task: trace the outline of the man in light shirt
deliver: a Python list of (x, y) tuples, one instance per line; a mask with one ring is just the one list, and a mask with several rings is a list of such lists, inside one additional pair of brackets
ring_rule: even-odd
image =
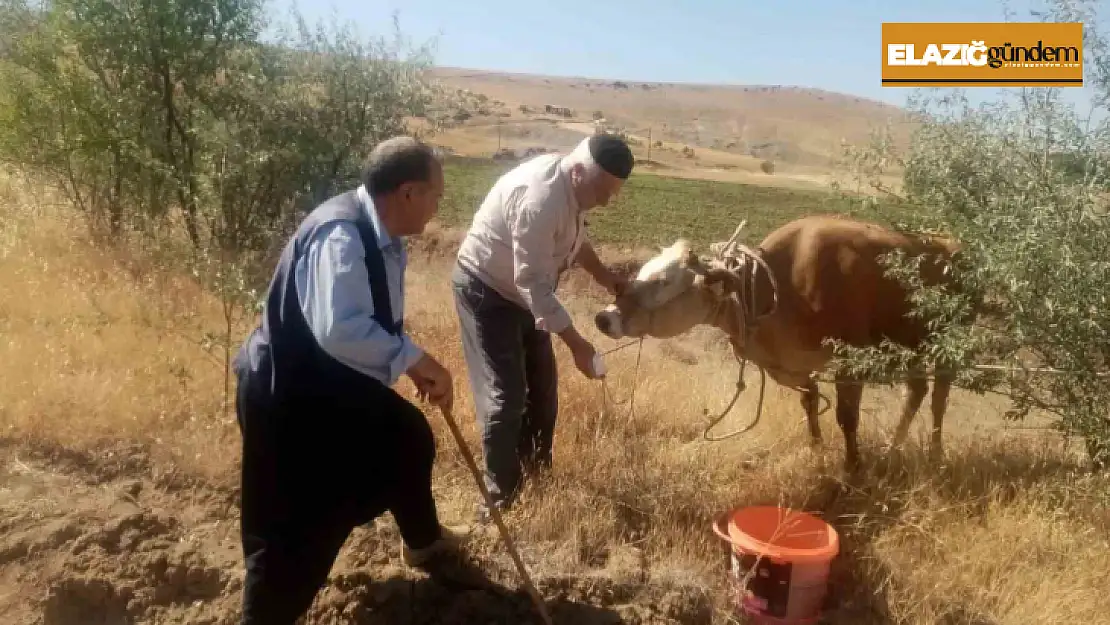
[(291, 625), (307, 611), (350, 531), (390, 510), (402, 537), (401, 560), (413, 566), (426, 566), (432, 556), (459, 546), (465, 529), (447, 528), (439, 523), (430, 484), (436, 443), (422, 411), (391, 388), (403, 373), (411, 378), (421, 395), (448, 409), (454, 395), (449, 372), (412, 342), (403, 327), (405, 254), (403, 236), (419, 234), (437, 211), (444, 188), (443, 169), (432, 149), (411, 137), (399, 137), (382, 142), (373, 150), (359, 187), (325, 201), (307, 216), (284, 249), (269, 288), (260, 326), (252, 332), (236, 356), (237, 414), (243, 439), (241, 478), (241, 535), (246, 566), (241, 624)]
[(558, 401), (556, 362), (550, 334), (558, 335), (570, 351), (577, 369), (591, 379), (598, 377), (592, 367), (595, 348), (575, 329), (571, 317), (554, 293), (562, 273), (576, 260), (599, 284), (615, 295), (623, 286), (624, 280), (601, 263), (585, 234), (585, 212), (610, 203), (632, 171), (634, 159), (626, 143), (613, 135), (597, 134), (583, 140), (569, 155), (542, 155), (520, 164), (497, 181), (472, 219), (472, 224), (459, 250), (452, 279), (464, 350), (484, 454), (485, 481), (498, 508), (509, 506), (520, 488), (523, 474), (550, 467)]

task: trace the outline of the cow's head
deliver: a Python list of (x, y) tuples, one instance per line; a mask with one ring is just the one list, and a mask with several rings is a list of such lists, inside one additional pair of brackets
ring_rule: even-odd
[(680, 239), (646, 262), (626, 289), (609, 305), (595, 316), (595, 324), (602, 333), (611, 338), (652, 336), (658, 339), (679, 335), (702, 323), (711, 322), (724, 296), (724, 282), (729, 275), (727, 271), (708, 266), (699, 259), (688, 241)]

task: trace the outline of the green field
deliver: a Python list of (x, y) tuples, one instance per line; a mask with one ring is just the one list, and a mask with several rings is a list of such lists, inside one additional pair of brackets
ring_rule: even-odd
[[(593, 240), (610, 245), (668, 245), (679, 237), (685, 237), (699, 245), (726, 240), (741, 220), (748, 219), (746, 241), (758, 240), (778, 226), (797, 216), (818, 213), (841, 213), (884, 222), (905, 217), (896, 209), (884, 204), (869, 208), (825, 192), (711, 181), (674, 178), (634, 173), (625, 186), (618, 200), (607, 207), (592, 211), (589, 220)], [(451, 226), (465, 226), (498, 176), (511, 168), (511, 164), (480, 159), (450, 158), (445, 167), (447, 190), (441, 210), (441, 220)]]

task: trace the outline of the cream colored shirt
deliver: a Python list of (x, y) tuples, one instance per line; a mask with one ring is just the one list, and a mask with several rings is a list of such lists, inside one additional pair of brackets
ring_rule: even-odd
[(554, 293), (560, 277), (570, 265), (585, 239), (584, 214), (580, 212), (572, 190), (568, 168), (559, 154), (545, 154), (526, 161), (505, 174), (496, 182), (476, 213), (458, 253), (458, 262), (499, 294), (531, 311), (536, 320), (536, 327), (556, 334), (571, 325), (571, 317)]

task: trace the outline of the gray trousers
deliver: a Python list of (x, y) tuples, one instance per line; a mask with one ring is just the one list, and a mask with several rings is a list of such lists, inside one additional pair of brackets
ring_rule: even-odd
[(460, 323), (461, 336), (483, 449), (485, 482), (498, 508), (509, 506), (517, 494), (524, 474), (546, 469), (551, 465), (553, 438), (558, 406), (557, 368), (550, 333), (535, 328), (535, 319), (529, 311), (509, 301), (456, 263), (452, 278), (455, 304)]

